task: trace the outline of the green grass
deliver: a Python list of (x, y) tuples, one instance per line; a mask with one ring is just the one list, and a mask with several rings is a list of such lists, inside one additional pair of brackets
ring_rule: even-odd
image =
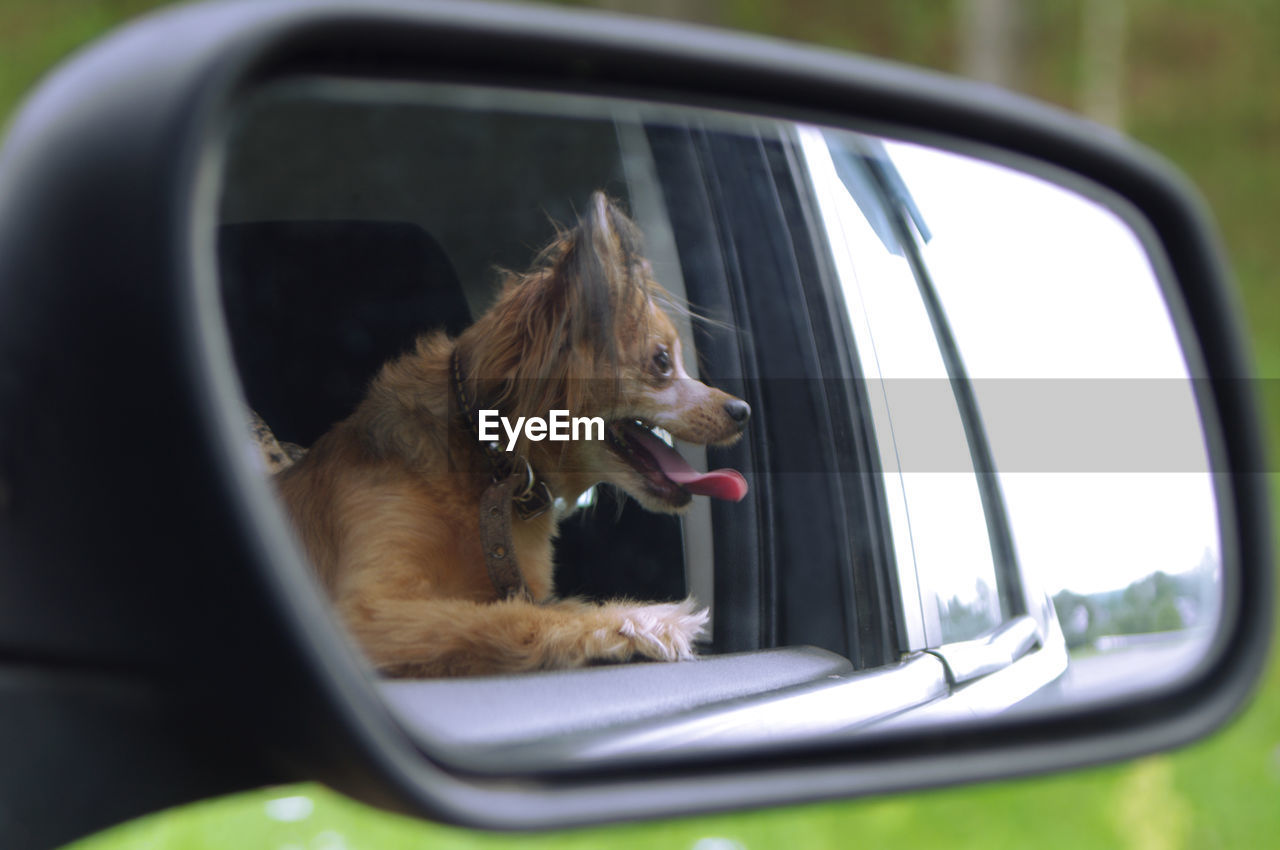
[[(395, 850), (399, 848), (609, 847), (742, 848), (1037, 848), (1165, 850), (1267, 847), (1280, 838), (1280, 664), (1274, 655), (1252, 705), (1226, 729), (1181, 751), (1102, 768), (902, 796), (531, 836), (494, 835), (439, 826), (373, 811), (315, 785), (269, 789), (206, 802), (136, 820), (76, 843), (75, 850), (343, 850)], [(1261, 375), (1280, 378), (1280, 286), (1280, 240), (1273, 235), (1280, 180), (1280, 102), (1273, 82), (1280, 78), (1280, 5), (1266, 0), (1129, 0), (1130, 55), (1126, 92), (1129, 131), (1185, 168), (1206, 195), (1217, 214), (1237, 272)], [(720, 0), (721, 18), (732, 25), (871, 52), (948, 70), (955, 58), (954, 14), (959, 4), (852, 4), (845, 0), (802, 0), (799, 7), (771, 0)], [(0, 120), (52, 64), (111, 25), (160, 3), (155, 0), (0, 0)], [(1078, 62), (1076, 41), (1079, 0), (1045, 0), (1028, 19), (1027, 90), (1071, 107)], [(312, 802), (309, 814), (291, 822), (272, 817), (271, 800), (302, 795)], [(1265, 392), (1272, 445), (1280, 445), (1280, 398)]]

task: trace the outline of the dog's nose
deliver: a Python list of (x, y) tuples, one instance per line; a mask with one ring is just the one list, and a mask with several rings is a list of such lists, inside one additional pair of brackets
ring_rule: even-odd
[(739, 399), (733, 399), (725, 403), (725, 409), (730, 418), (734, 420), (740, 428), (744, 427), (750, 416), (750, 407), (746, 402)]

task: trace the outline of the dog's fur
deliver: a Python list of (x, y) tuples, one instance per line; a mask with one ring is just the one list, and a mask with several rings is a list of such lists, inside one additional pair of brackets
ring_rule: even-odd
[[(558, 236), (527, 275), (509, 275), (496, 305), (454, 341), (441, 332), (420, 337), (415, 350), (383, 366), (359, 407), (276, 477), (277, 485), (315, 570), (352, 635), (381, 673), (402, 676), (462, 675), (562, 668), (641, 657), (666, 660), (687, 659), (708, 615), (691, 601), (647, 605), (623, 600), (598, 604), (554, 599), (552, 549), (557, 520), (553, 511), (525, 521), (514, 515), (512, 538), (521, 574), (534, 600), (499, 599), (486, 570), (478, 529), (478, 505), (492, 473), (476, 436), (459, 412), (451, 379), (450, 355), (457, 349), (466, 393), (475, 406), (499, 409), (505, 417), (547, 416), (550, 409), (569, 409), (574, 416), (601, 416), (608, 423), (639, 420), (689, 442), (723, 444), (736, 440), (743, 425), (725, 409), (733, 397), (690, 378), (683, 367), (677, 331), (664, 308), (671, 303), (639, 253), (639, 232), (615, 205), (598, 193), (578, 226)], [(606, 441), (522, 442), (517, 446), (557, 497), (572, 505), (589, 486), (605, 481), (621, 488), (651, 511), (678, 512), (691, 498), (683, 488), (661, 486), (635, 470)]]

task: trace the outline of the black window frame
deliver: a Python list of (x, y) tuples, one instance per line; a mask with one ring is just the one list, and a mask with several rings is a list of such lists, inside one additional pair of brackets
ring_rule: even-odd
[[(746, 441), (711, 457), (769, 475), (754, 475), (754, 513), (744, 520), (740, 506), (712, 505), (717, 566), (715, 648), (732, 651), (808, 642), (847, 655), (859, 670), (898, 662), (903, 650), (896, 583), (878, 458), (853, 341), (838, 322), (839, 294), (822, 232), (813, 227), (816, 212), (787, 124), (773, 124), (748, 132), (704, 126), (650, 126), (649, 135), (660, 183), (665, 195), (692, 305), (734, 326), (737, 334), (703, 335), (698, 351), (721, 386), (742, 393), (757, 411)], [(829, 625), (821, 637), (795, 624), (801, 618), (841, 618), (839, 641)], [(794, 564), (802, 564), (822, 575), (797, 581)], [(802, 491), (801, 480), (823, 487), (820, 499)], [(796, 304), (795, 310), (770, 309), (770, 297)], [(798, 428), (796, 409), (809, 411), (810, 428)], [(718, 257), (709, 256), (706, 245), (719, 245)]]

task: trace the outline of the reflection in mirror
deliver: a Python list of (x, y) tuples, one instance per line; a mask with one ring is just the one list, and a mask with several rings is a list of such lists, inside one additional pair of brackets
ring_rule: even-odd
[[(779, 121), (625, 101), (468, 87), (304, 77), (274, 84), (249, 100), (226, 137), (217, 250), (226, 319), (252, 425), (245, 432), (343, 626), (368, 659), (389, 707), (434, 757), (473, 770), (506, 773), (695, 755), (728, 747), (776, 747), (1035, 706), (1051, 708), (1173, 684), (1206, 655), (1222, 606), (1219, 507), (1194, 380), (1196, 355), (1136, 229), (1090, 190), (933, 147)], [(565, 441), (512, 424), (562, 409), (586, 427)]]

